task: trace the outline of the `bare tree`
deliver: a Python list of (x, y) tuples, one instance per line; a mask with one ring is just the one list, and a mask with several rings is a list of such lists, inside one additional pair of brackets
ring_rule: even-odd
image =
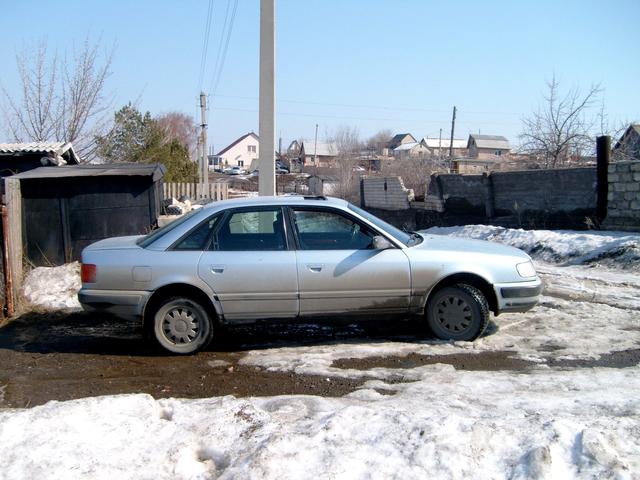
[(105, 83), (109, 75), (112, 58), (112, 52), (107, 53), (103, 59), (99, 56), (100, 42), (92, 44), (86, 39), (79, 51), (74, 51), (70, 58), (64, 56), (61, 60), (56, 53), (50, 56), (45, 42), (41, 42), (32, 54), (26, 49), (16, 55), (16, 65), (20, 76), (20, 94), (13, 96), (3, 85), (1, 89), (4, 102), (2, 109), (8, 132), (16, 142), (37, 141), (59, 141), (74, 142), (78, 152), (82, 158), (88, 160), (92, 158), (95, 152), (94, 137), (101, 132), (109, 115), (110, 101), (104, 96)]
[(374, 152), (379, 155), (382, 154), (383, 149), (385, 148), (393, 136), (392, 130), (388, 129), (382, 129), (373, 135), (367, 140), (366, 144), (367, 150)]
[(596, 101), (602, 90), (599, 85), (592, 85), (584, 95), (578, 87), (573, 87), (562, 97), (559, 91), (559, 83), (554, 76), (547, 82), (548, 92), (544, 98), (544, 105), (529, 117), (523, 119), (523, 131), (520, 137), (522, 150), (541, 159), (545, 167), (556, 168), (566, 163), (572, 155), (580, 155), (586, 152), (593, 151), (594, 142), (592, 132), (597, 120), (596, 116), (588, 116), (590, 109)]
[(345, 199), (354, 200), (356, 195), (355, 174), (354, 169), (358, 162), (357, 159), (358, 153), (362, 146), (360, 139), (358, 128), (344, 125), (337, 128), (327, 140), (334, 144), (337, 150), (336, 171), (338, 179), (338, 196)]
[(187, 147), (191, 158), (195, 159), (197, 147), (197, 128), (193, 117), (181, 112), (174, 111), (158, 116), (156, 119), (160, 127), (164, 130), (166, 137), (172, 140), (175, 139)]

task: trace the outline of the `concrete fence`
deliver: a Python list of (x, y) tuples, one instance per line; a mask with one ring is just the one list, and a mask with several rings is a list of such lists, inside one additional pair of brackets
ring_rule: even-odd
[(386, 210), (401, 210), (410, 208), (410, 202), (414, 200), (414, 195), (413, 191), (405, 187), (400, 177), (362, 177), (360, 185), (361, 197), (361, 204), (363, 207)]
[(609, 229), (626, 230), (640, 230), (640, 161), (624, 161), (609, 164), (608, 169), (608, 185), (607, 208), (607, 215), (604, 222), (604, 227)]
[(163, 190), (164, 198), (170, 198), (172, 197), (177, 199), (182, 196), (186, 196), (193, 200), (209, 199), (215, 201), (224, 200), (228, 198), (228, 184), (225, 182), (214, 182), (209, 184), (199, 183), (163, 183)]

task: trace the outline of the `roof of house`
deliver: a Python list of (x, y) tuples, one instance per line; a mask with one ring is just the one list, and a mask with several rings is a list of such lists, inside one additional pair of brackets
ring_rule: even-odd
[(390, 140), (388, 144), (388, 148), (393, 149), (400, 145), (403, 139), (408, 136), (412, 138), (412, 142), (416, 142), (416, 139), (409, 133), (400, 133), (402, 134), (397, 134)]
[[(425, 137), (420, 141), (423, 143), (429, 148), (449, 148), (451, 142), (450, 138), (431, 138)], [(453, 139), (453, 149), (463, 149), (467, 148), (467, 140), (463, 139)]]
[(616, 143), (613, 150), (621, 148), (623, 144), (622, 142), (626, 142), (631, 132), (635, 132), (636, 134), (640, 136), (640, 124), (631, 124), (625, 131), (621, 136)]
[(70, 165), (55, 167), (41, 167), (14, 175), (12, 178), (23, 179), (59, 178), (74, 177), (133, 176), (152, 176), (154, 181), (163, 177), (166, 169), (162, 164), (152, 164), (124, 163), (122, 164), (94, 164)]
[(410, 142), (408, 143), (404, 143), (393, 149), (394, 152), (405, 151), (412, 150), (412, 149), (421, 145), (419, 142)]
[(303, 141), (300, 149), (304, 149), (305, 156), (315, 156), (313, 155), (322, 156), (335, 157), (338, 153), (337, 147), (335, 143), (328, 143), (311, 141), (307, 142)]
[(467, 148), (470, 146), (472, 139), (475, 141), (477, 148), (496, 149), (503, 149), (510, 150), (511, 148), (509, 142), (506, 137), (502, 136), (488, 135), (484, 135), (470, 134), (468, 139)]
[(62, 157), (70, 164), (76, 164), (80, 163), (80, 158), (76, 153), (71, 142), (32, 142), (30, 143), (0, 143), (0, 156), (19, 156), (27, 154), (38, 154), (45, 155), (53, 153)]
[(259, 137), (254, 132), (250, 132), (246, 134), (245, 134), (217, 153), (216, 156), (219, 156), (225, 153), (232, 148), (247, 138), (252, 136), (256, 139), (255, 140), (259, 141)]

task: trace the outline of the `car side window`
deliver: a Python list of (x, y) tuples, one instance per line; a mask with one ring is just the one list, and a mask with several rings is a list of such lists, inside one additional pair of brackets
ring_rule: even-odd
[(316, 210), (294, 209), (294, 222), (301, 249), (306, 250), (343, 250), (366, 249), (372, 248), (374, 234), (371, 230), (348, 217), (336, 212), (323, 210)]
[(213, 249), (221, 251), (270, 251), (287, 249), (282, 211), (279, 207), (274, 209), (244, 210), (230, 214), (221, 224), (214, 237)]
[(173, 249), (183, 251), (204, 250), (207, 246), (208, 241), (215, 226), (221, 216), (219, 214), (209, 218), (209, 219), (193, 229), (181, 240), (175, 245)]

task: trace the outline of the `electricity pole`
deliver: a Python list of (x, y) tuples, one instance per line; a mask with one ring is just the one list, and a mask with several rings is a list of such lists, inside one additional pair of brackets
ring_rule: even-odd
[(200, 182), (208, 186), (208, 159), (207, 136), (206, 109), (206, 96), (204, 92), (200, 92), (201, 123), (201, 145), (200, 174)]
[(274, 156), (275, 150), (275, 0), (260, 0), (260, 57), (259, 112), (259, 134), (260, 140), (259, 163), (259, 196), (270, 196), (275, 195), (275, 160)]
[(449, 169), (451, 170), (452, 161), (453, 157), (453, 143), (455, 127), (456, 113), (456, 106), (454, 106), (453, 109), (452, 123), (451, 130), (450, 144), (449, 151)]

